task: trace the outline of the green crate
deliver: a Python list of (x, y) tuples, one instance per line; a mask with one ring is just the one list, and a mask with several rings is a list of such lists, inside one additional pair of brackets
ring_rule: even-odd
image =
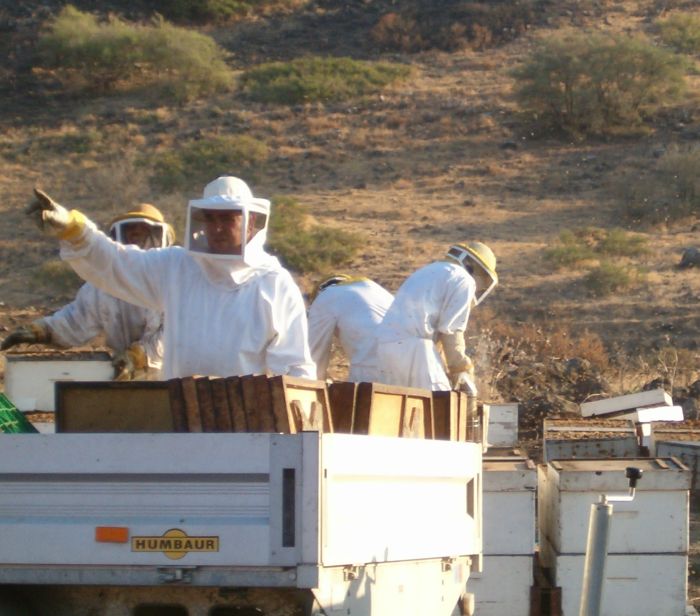
[(38, 430), (26, 418), (22, 412), (17, 409), (14, 405), (4, 394), (0, 393), (0, 433), (38, 433)]

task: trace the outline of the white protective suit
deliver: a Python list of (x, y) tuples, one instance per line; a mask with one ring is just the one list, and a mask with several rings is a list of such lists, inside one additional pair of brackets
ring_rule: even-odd
[(265, 373), (315, 378), (316, 370), (308, 348), (306, 315), (302, 295), (291, 276), (274, 257), (269, 256), (254, 267), (242, 266), (228, 279), (216, 267), (206, 274), (192, 255), (181, 247), (142, 250), (113, 242), (88, 221), (79, 238), (72, 242), (61, 241), (61, 257), (69, 263), (81, 277), (123, 300), (164, 313), (164, 355), (162, 372), (165, 379), (195, 375), (225, 376)]
[(363, 279), (336, 284), (321, 291), (309, 308), (309, 340), (312, 357), (317, 366), (318, 379), (325, 380), (333, 337), (337, 334), (343, 349), (350, 361), (349, 380), (355, 382), (371, 382), (380, 380), (376, 367), (376, 327), (382, 320), (387, 310), (393, 301), (393, 295), (372, 280)]
[(476, 284), (473, 278), (462, 266), (455, 263), (441, 261), (432, 263), (419, 269), (406, 279), (397, 292), (395, 298), (384, 319), (377, 329), (378, 346), (377, 351), (378, 368), (382, 382), (387, 384), (422, 388), (436, 391), (452, 389), (436, 344), (439, 333), (452, 334), (458, 331), (465, 331), (476, 290)]
[(40, 319), (50, 331), (51, 341), (62, 347), (81, 346), (100, 334), (104, 332), (107, 345), (116, 352), (125, 351), (132, 343), (137, 342), (143, 346), (146, 353), (149, 369), (160, 371), (163, 353), (162, 338), (162, 315), (155, 311), (128, 303), (112, 296), (87, 282), (79, 290), (74, 300), (51, 315)]

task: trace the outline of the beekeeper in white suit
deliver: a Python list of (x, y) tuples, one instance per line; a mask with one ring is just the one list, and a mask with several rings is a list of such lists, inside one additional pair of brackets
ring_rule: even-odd
[(325, 280), (318, 285), (315, 298), (309, 309), (309, 341), (312, 357), (317, 367), (318, 379), (323, 380), (327, 379), (327, 372), (333, 339), (337, 336), (343, 350), (350, 362), (348, 380), (355, 382), (379, 382), (376, 365), (376, 327), (382, 320), (393, 300), (393, 295), (381, 286), (368, 278), (337, 274)]
[[(2, 351), (21, 343), (40, 343), (66, 348), (85, 344), (100, 334), (104, 334), (106, 343), (114, 352), (115, 380), (127, 380), (133, 378), (159, 378), (162, 359), (162, 314), (150, 309), (128, 303), (112, 296), (86, 282), (79, 290), (74, 300), (54, 313), (16, 329), (7, 336), (0, 347)], [(109, 237), (123, 244), (132, 244), (144, 249), (166, 247), (174, 243), (174, 231), (157, 208), (149, 203), (143, 203), (116, 217), (110, 222)]]
[(208, 184), (201, 199), (189, 201), (184, 246), (145, 251), (115, 243), (96, 229), (93, 223), (76, 210), (68, 211), (38, 189), (26, 212), (46, 231), (58, 236), (61, 241), (61, 256), (82, 277), (117, 297), (164, 313), (164, 346), (163, 375), (166, 379), (197, 374), (225, 376), (263, 373), (315, 378), (316, 372), (308, 347), (306, 314), (302, 296), (288, 271), (263, 249), (271, 202), (253, 196), (246, 182), (234, 177), (222, 176)]
[[(472, 307), (481, 303), (497, 284), (496, 259), (489, 247), (479, 242), (451, 245), (445, 259), (422, 267), (406, 279), (397, 292), (394, 301), (377, 330), (377, 353), (378, 367), (382, 381), (387, 384), (422, 388), (436, 391), (453, 389), (460, 389), (476, 396), (473, 363), (465, 351), (465, 332)], [(441, 358), (438, 343), (442, 348), (446, 363)]]

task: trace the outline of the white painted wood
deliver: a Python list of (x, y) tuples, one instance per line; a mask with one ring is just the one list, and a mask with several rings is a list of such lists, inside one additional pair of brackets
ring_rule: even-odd
[(540, 536), (546, 536), (558, 553), (585, 554), (590, 505), (597, 502), (601, 494), (628, 493), (624, 470), (628, 465), (643, 468), (644, 474), (638, 485), (634, 500), (630, 502), (615, 502), (608, 549), (609, 553), (686, 553), (688, 549), (688, 493), (690, 474), (686, 467), (677, 465), (673, 460), (637, 459), (633, 460), (593, 460), (559, 461), (547, 465), (545, 516), (540, 521)]
[(662, 389), (658, 388), (653, 390), (645, 391), (588, 402), (581, 403), (580, 408), (582, 417), (606, 415), (612, 413), (617, 413), (628, 410), (632, 411), (642, 407), (663, 405), (670, 406), (673, 404), (671, 396)]
[(543, 456), (545, 461), (577, 458), (614, 458), (635, 457), (639, 456), (639, 448), (638, 439), (634, 423), (629, 420), (626, 426), (613, 427), (591, 419), (589, 424), (583, 426), (580, 421), (576, 424), (568, 424), (560, 420), (553, 422), (545, 420), (544, 424), (543, 449)]
[(654, 406), (656, 407), (638, 408), (633, 412), (620, 415), (619, 418), (624, 419), (630, 419), (638, 423), (646, 423), (654, 421), (683, 421), (684, 417), (682, 407), (678, 406)]
[(535, 465), (528, 461), (485, 461), (483, 463), (483, 551), (485, 555), (522, 554), (531, 556), (535, 548), (535, 508), (537, 481)]
[(700, 441), (661, 441), (655, 443), (655, 448), (657, 455), (664, 457), (675, 457), (680, 460), (690, 469), (692, 476), (692, 482), (691, 487), (696, 490), (700, 489)]
[(475, 616), (529, 616), (530, 598), (530, 589), (533, 577), (533, 554), (527, 555), (484, 555), (483, 573), (472, 573), (467, 584), (467, 592), (474, 593), (476, 607)]
[(491, 403), (483, 405), (488, 412), (488, 443), (490, 447), (511, 447), (516, 445), (518, 441), (518, 403)]
[[(687, 597), (687, 556), (683, 554), (633, 554), (629, 555), (608, 555), (606, 562), (606, 571), (602, 602), (601, 616), (684, 616)], [(562, 616), (578, 616), (585, 555), (562, 555), (553, 551), (544, 559), (552, 562), (556, 586), (562, 587)]]
[(616, 492), (622, 491), (627, 492), (629, 483), (625, 475), (625, 469), (630, 466), (640, 468), (644, 475), (637, 485), (637, 491), (670, 490), (689, 490), (690, 480), (688, 468), (678, 461), (667, 458), (633, 458), (635, 459), (562, 460), (549, 463), (551, 472), (556, 475), (560, 490), (573, 491)]
[(100, 359), (39, 359), (34, 355), (7, 354), (5, 369), (5, 392), (7, 396), (20, 411), (55, 411), (55, 400), (54, 385), (56, 381), (111, 381), (113, 376), (113, 368), (107, 353), (99, 353)]

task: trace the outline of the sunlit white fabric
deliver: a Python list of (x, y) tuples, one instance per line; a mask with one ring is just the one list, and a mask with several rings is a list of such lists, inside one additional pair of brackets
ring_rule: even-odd
[(317, 366), (318, 378), (322, 380), (326, 378), (333, 336), (338, 335), (342, 347), (350, 362), (350, 367), (348, 379), (355, 382), (375, 382), (380, 380), (376, 368), (376, 327), (382, 320), (394, 297), (385, 289), (370, 279), (351, 282), (339, 282), (322, 290), (311, 305), (309, 311), (309, 340), (312, 357)]
[(435, 262), (421, 268), (408, 277), (396, 293), (395, 299), (377, 330), (377, 364), (382, 382), (394, 385), (416, 387), (434, 390), (450, 390), (450, 385), (442, 359), (435, 343), (439, 333), (453, 333), (466, 330), (468, 320), (475, 293), (475, 281), (462, 266), (450, 262)]
[(160, 370), (163, 352), (162, 341), (162, 317), (159, 312), (125, 302), (112, 296), (87, 282), (79, 290), (73, 302), (63, 307), (52, 315), (41, 319), (51, 331), (51, 341), (63, 347), (79, 346), (85, 344), (98, 335), (104, 332), (107, 345), (116, 352), (125, 351), (133, 342), (139, 342), (145, 349), (150, 369)]
[(61, 257), (68, 261), (80, 276), (121, 299), (164, 313), (163, 350), (163, 378), (182, 377), (196, 374), (225, 376), (258, 373), (279, 374), (315, 378), (316, 370), (308, 349), (307, 322), (302, 296), (291, 276), (273, 257), (268, 256), (263, 266), (246, 269), (243, 283), (230, 287), (212, 284), (189, 252), (179, 247), (142, 251), (135, 247), (116, 244), (88, 223), (79, 239), (73, 243), (61, 242)]

